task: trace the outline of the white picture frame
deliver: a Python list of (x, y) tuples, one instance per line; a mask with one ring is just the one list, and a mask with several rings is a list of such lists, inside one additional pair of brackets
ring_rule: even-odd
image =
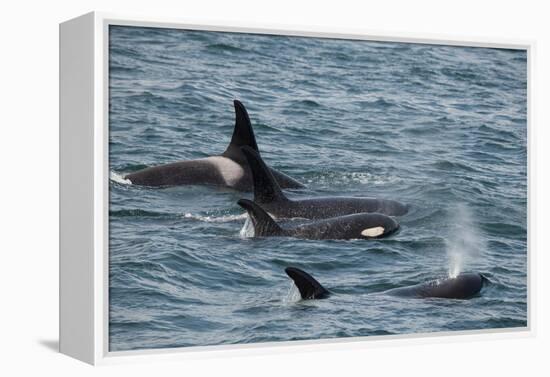
[[(532, 238), (531, 161), (532, 140), (531, 77), (534, 43), (529, 41), (482, 39), (406, 34), (366, 33), (354, 30), (323, 30), (311, 28), (295, 29), (270, 25), (263, 26), (228, 23), (224, 25), (210, 24), (191, 24), (181, 20), (137, 17), (115, 14), (92, 12), (60, 24), (60, 290), (60, 352), (93, 365), (149, 359), (175, 358), (180, 359), (200, 351), (207, 357), (245, 353), (291, 352), (294, 347), (318, 348), (350, 346), (371, 347), (393, 342), (471, 341), (486, 337), (532, 336), (534, 323), (532, 298), (533, 264)], [(108, 155), (108, 29), (110, 25), (120, 25), (265, 34), (339, 38), (365, 40), (519, 49), (527, 51), (528, 94), (527, 99), (528, 157), (528, 290), (527, 327), (518, 329), (473, 330), (444, 333), (328, 339), (270, 343), (195, 347), (115, 352), (108, 352), (108, 218), (109, 178)]]

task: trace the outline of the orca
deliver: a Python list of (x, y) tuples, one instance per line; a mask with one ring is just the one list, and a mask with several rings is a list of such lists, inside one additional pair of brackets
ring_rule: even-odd
[(326, 298), (330, 296), (330, 292), (325, 288), (316, 280), (310, 275), (306, 272), (298, 268), (292, 267), (286, 267), (285, 271), (289, 277), (293, 280), (300, 293), (302, 299), (306, 300), (315, 299), (321, 299)]
[[(458, 299), (468, 299), (477, 295), (485, 284), (490, 281), (480, 273), (462, 273), (455, 277), (435, 280), (430, 281), (411, 286), (391, 289), (381, 293), (399, 297), (418, 298), (435, 298)], [(306, 300), (327, 298), (331, 293), (309, 274), (295, 267), (287, 267), (285, 271), (289, 277), (293, 280), (299, 291), (302, 299)]]
[[(231, 141), (226, 150), (220, 155), (200, 159), (181, 161), (143, 169), (125, 176), (132, 184), (145, 186), (162, 187), (185, 185), (208, 185), (229, 187), (241, 191), (252, 191), (252, 181), (251, 174), (247, 161), (240, 148), (246, 146), (257, 153), (259, 152), (249, 116), (243, 104), (239, 100), (234, 100), (234, 105), (236, 117), (235, 125)], [(302, 184), (288, 176), (276, 170), (270, 170), (280, 186), (284, 188), (304, 188)]]
[(284, 227), (275, 222), (273, 218), (263, 209), (257, 204), (252, 201), (245, 199), (240, 199), (237, 203), (247, 211), (253, 225), (255, 237), (286, 236), (307, 239), (340, 239), (344, 240), (355, 239), (372, 239), (385, 237), (397, 231), (399, 227), (398, 223), (392, 218), (383, 214), (373, 213), (365, 213), (355, 214), (318, 220), (298, 225), (287, 225)]
[(305, 199), (290, 199), (285, 196), (271, 171), (256, 151), (249, 147), (245, 146), (241, 148), (248, 161), (253, 177), (254, 202), (258, 203), (269, 213), (278, 218), (293, 218), (320, 219), (360, 213), (378, 213), (390, 216), (400, 216), (408, 213), (408, 206), (393, 200), (380, 199), (361, 197), (321, 197)]
[(421, 298), (438, 298), (461, 299), (468, 299), (478, 294), (481, 290), (483, 286), (489, 280), (480, 273), (462, 273), (454, 277), (439, 279), (434, 280), (407, 287), (395, 288), (384, 292), (385, 294), (402, 297)]

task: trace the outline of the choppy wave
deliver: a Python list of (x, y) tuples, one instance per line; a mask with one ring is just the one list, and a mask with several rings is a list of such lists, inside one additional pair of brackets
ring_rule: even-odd
[(141, 218), (159, 218), (174, 217), (174, 214), (168, 213), (163, 213), (155, 211), (151, 211), (140, 209), (125, 209), (121, 210), (111, 210), (108, 215), (112, 218), (122, 217)]

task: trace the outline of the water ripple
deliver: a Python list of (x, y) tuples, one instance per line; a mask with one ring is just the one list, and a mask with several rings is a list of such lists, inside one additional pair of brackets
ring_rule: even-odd
[[(412, 44), (128, 27), (111, 27), (110, 42), (109, 229), (110, 351), (119, 350), (413, 333), (526, 326), (527, 307), (527, 205), (526, 56), (525, 51)], [(388, 239), (370, 242), (299, 240), (291, 238), (246, 238), (246, 216), (236, 202), (245, 195), (231, 190), (196, 186), (156, 189), (136, 186), (124, 179), (124, 175), (148, 166), (223, 153), (230, 139), (234, 123), (232, 100), (237, 98), (246, 104), (265, 162), (306, 183), (309, 189), (287, 193), (292, 197), (338, 195), (395, 198), (412, 206), (408, 215), (400, 217), (401, 231)], [(480, 296), (468, 301), (403, 299), (382, 294), (385, 290), (448, 276), (450, 270), (479, 271), (491, 280)], [(283, 269), (290, 264), (308, 270), (334, 294), (328, 300), (302, 301)]]

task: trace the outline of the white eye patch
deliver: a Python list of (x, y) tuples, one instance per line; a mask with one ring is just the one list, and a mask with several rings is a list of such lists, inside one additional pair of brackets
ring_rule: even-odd
[(362, 231), (361, 234), (362, 235), (366, 237), (375, 237), (379, 236), (383, 234), (385, 229), (381, 226), (376, 227), (368, 228)]

